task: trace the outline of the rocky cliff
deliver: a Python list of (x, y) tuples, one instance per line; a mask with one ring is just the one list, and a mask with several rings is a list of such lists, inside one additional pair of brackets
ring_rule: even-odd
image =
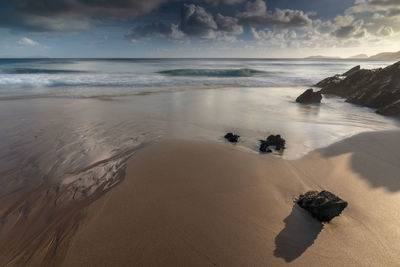
[(317, 87), (321, 87), (321, 94), (331, 94), (340, 96), (346, 98), (346, 101), (352, 103), (376, 109), (376, 112), (383, 115), (394, 116), (400, 116), (400, 61), (383, 69), (362, 69), (358, 66), (341, 75), (337, 75), (327, 78), (316, 84)]

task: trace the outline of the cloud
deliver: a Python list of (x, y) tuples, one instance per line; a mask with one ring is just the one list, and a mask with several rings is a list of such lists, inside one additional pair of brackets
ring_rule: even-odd
[(218, 30), (224, 32), (231, 33), (235, 35), (237, 35), (243, 33), (243, 28), (242, 26), (238, 24), (238, 19), (236, 18), (226, 16), (220, 15), (222, 14), (217, 14), (216, 18), (215, 16), (215, 22), (216, 20)]
[(205, 2), (211, 3), (215, 5), (221, 4), (232, 5), (240, 3), (246, 1), (244, 0), (205, 0)]
[(132, 28), (128, 34), (125, 35), (125, 38), (132, 41), (136, 41), (141, 39), (162, 38), (168, 39), (176, 41), (182, 41), (186, 39), (186, 37), (184, 33), (180, 31), (178, 25), (174, 24), (169, 25), (165, 23), (161, 22), (153, 22), (149, 24), (141, 25)]
[(365, 36), (366, 32), (362, 27), (364, 23), (364, 21), (362, 20), (357, 20), (348, 25), (344, 26), (340, 26), (338, 29), (333, 32), (332, 31), (332, 35), (338, 38), (352, 38), (350, 37), (356, 38), (360, 38)]
[(398, 0), (356, 0), (356, 1), (355, 5), (349, 8), (345, 11), (348, 14), (353, 14), (371, 12), (373, 13), (377, 11), (383, 11), (387, 13), (388, 14), (390, 14), (392, 10), (397, 8), (398, 9), (400, 4)]
[(130, 33), (126, 34), (125, 37), (129, 39), (140, 39), (144, 38), (161, 37), (167, 37), (171, 35), (172, 33), (172, 27), (162, 22), (152, 22), (154, 23), (143, 25), (137, 26), (132, 29)]
[[(390, 9), (387, 14), (390, 18), (391, 17), (400, 16), (400, 9)], [(400, 6), (400, 3), (399, 4)]]
[(267, 30), (269, 29), (261, 30), (256, 30), (255, 28), (251, 27), (250, 29), (251, 33), (256, 40), (261, 41), (262, 41), (270, 46), (285, 48), (288, 47), (293, 47), (298, 46), (298, 37), (296, 31), (287, 29), (279, 30)]
[(103, 0), (16, 0), (11, 1), (0, 0), (1, 7), (0, 12), (0, 26), (4, 26), (8, 28), (14, 28), (32, 31), (55, 31), (78, 30), (87, 28), (93, 23), (109, 18), (132, 17), (149, 12), (168, 0), (117, 0), (113, 1)]
[(333, 25), (341, 26), (345, 26), (351, 24), (355, 19), (353, 15), (337, 15), (333, 20)]
[(247, 2), (246, 5), (246, 12), (243, 13), (244, 16), (250, 16), (248, 17), (255, 16), (262, 16), (267, 13), (267, 7), (265, 2), (261, 0), (257, 0), (253, 2)]
[(374, 13), (373, 15), (373, 19), (377, 20), (379, 19), (383, 19), (386, 17), (380, 13)]
[(388, 26), (382, 26), (378, 29), (377, 34), (378, 36), (382, 36), (383, 37), (388, 36), (392, 36), (394, 33), (394, 31), (392, 27)]
[(185, 33), (189, 35), (195, 36), (208, 39), (215, 37), (215, 31), (218, 27), (212, 15), (206, 11), (203, 7), (197, 5), (191, 4), (185, 4), (181, 10), (181, 14), (180, 29)]
[(232, 40), (233, 36), (243, 33), (243, 27), (238, 24), (238, 19), (233, 17), (225, 16), (218, 14), (214, 17), (211, 13), (207, 12), (203, 7), (197, 5), (191, 4), (185, 4), (181, 10), (181, 15), (180, 22), (179, 26), (181, 31), (188, 36), (192, 36), (204, 39), (214, 39), (218, 38), (221, 39)]
[(370, 0), (369, 4), (377, 6), (397, 6), (399, 5), (399, 1), (397, 0)]
[(165, 38), (173, 40), (184, 40), (190, 37), (195, 37), (203, 39), (214, 39), (220, 41), (224, 41), (231, 42), (236, 40), (236, 35), (243, 34), (243, 27), (238, 24), (238, 19), (233, 17), (225, 16), (221, 14), (213, 15), (200, 6), (192, 4), (185, 4), (181, 9), (180, 23), (176, 25), (174, 24), (168, 25), (162, 22), (155, 22), (148, 24), (134, 27), (125, 37), (131, 40), (154, 38)]
[(349, 26), (345, 26), (341, 27), (337, 30), (331, 34), (339, 38), (347, 38), (351, 36), (354, 32), (355, 31), (355, 27), (352, 25), (347, 25)]
[(8, 1), (8, 8), (12, 10), (17, 10), (22, 13), (41, 16), (52, 16), (72, 14), (92, 15), (117, 16), (134, 16), (151, 11), (162, 3), (167, 0), (116, 0), (112, 1), (104, 0), (29, 0), (14, 0), (12, 1)]
[(26, 37), (22, 37), (18, 42), (18, 44), (26, 46), (38, 46), (39, 44), (39, 43), (31, 39)]
[(248, 2), (246, 5), (246, 11), (240, 14), (239, 15), (239, 23), (243, 25), (251, 26), (264, 25), (269, 25), (278, 27), (283, 28), (296, 28), (310, 26), (312, 23), (312, 21), (307, 14), (302, 11), (298, 10), (286, 9), (282, 9), (276, 8), (274, 12), (268, 11), (266, 3), (262, 0), (257, 0), (253, 2)]

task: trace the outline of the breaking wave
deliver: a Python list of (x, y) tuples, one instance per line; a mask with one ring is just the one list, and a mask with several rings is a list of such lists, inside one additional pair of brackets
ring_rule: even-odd
[(167, 70), (158, 72), (158, 73), (170, 76), (195, 76), (216, 77), (250, 77), (257, 74), (264, 73), (263, 71), (256, 70), (252, 69), (245, 68), (241, 69), (179, 69)]

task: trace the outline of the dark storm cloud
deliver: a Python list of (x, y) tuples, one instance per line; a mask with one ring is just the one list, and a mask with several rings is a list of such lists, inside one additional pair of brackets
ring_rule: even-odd
[[(168, 2), (173, 2), (173, 0), (0, 0), (0, 26), (4, 26), (8, 28), (17, 28), (32, 31), (60, 31), (72, 29), (72, 30), (86, 28), (92, 23), (102, 21), (108, 18), (133, 17), (150, 12), (162, 4)], [(236, 4), (244, 0), (202, 0), (212, 4)]]
[(98, 20), (110, 17), (132, 17), (149, 12), (167, 0), (108, 0), (14, 0), (10, 1), (4, 0), (0, 0), (0, 26), (5, 26), (9, 28), (20, 28), (35, 31), (60, 31), (68, 29), (76, 29), (83, 28), (94, 20)]
[(166, 38), (172, 35), (172, 30), (171, 26), (166, 24), (162, 22), (153, 22), (153, 23), (145, 25), (137, 26), (132, 29), (131, 32), (124, 36), (128, 39), (134, 40), (139, 39), (157, 37), (162, 37)]
[(245, 12), (239, 14), (239, 23), (245, 25), (250, 26), (265, 25), (269, 25), (276, 26), (282, 28), (292, 28), (309, 26), (312, 24), (312, 20), (304, 12), (299, 10), (285, 9), (281, 9), (277, 8), (274, 12), (268, 11), (266, 4), (263, 0), (255, 0), (257, 1), (247, 3)]
[(190, 36), (192, 36), (211, 39), (216, 37), (220, 32), (226, 34), (231, 35), (236, 35), (241, 34), (243, 30), (242, 26), (238, 24), (238, 19), (233, 17), (225, 16), (218, 14), (215, 16), (208, 12), (202, 7), (197, 5), (191, 4), (189, 5), (185, 4), (181, 10), (181, 15), (180, 28), (182, 32)]
[(185, 4), (181, 9), (180, 23), (176, 24), (172, 24), (168, 25), (161, 22), (154, 22), (150, 24), (138, 26), (134, 27), (125, 37), (132, 40), (143, 39), (154, 37), (162, 37), (175, 40), (180, 40), (191, 36), (206, 39), (213, 39), (219, 36), (234, 36), (243, 33), (243, 27), (238, 24), (238, 19), (233, 17), (226, 16), (220, 15), (222, 14), (213, 15), (200, 6), (192, 4)]
[(234, 34), (239, 34), (243, 32), (243, 27), (239, 25), (238, 24), (238, 19), (236, 18), (226, 16), (220, 15), (222, 14), (217, 14), (215, 18), (218, 28), (219, 31), (221, 31)]
[(343, 26), (340, 27), (331, 34), (332, 35), (338, 38), (352, 38), (350, 37), (356, 38), (360, 38), (364, 37), (366, 33), (365, 29), (362, 29), (363, 24), (364, 24), (362, 20), (358, 20), (349, 25)]
[(211, 3), (216, 5), (218, 4), (222, 4), (231, 5), (240, 3), (246, 1), (244, 0), (205, 0), (205, 2)]
[(389, 17), (400, 16), (400, 9), (393, 9), (389, 10), (387, 14)]
[(215, 30), (217, 30), (217, 25), (212, 15), (213, 14), (208, 13), (204, 8), (193, 4), (185, 4), (181, 10), (181, 14), (180, 29), (186, 34), (200, 37), (204, 38), (208, 38), (213, 36)]
[(136, 15), (140, 13), (144, 13), (150, 11), (166, 0), (145, 0), (147, 1), (139, 0), (50, 0), (16, 0), (8, 1), (2, 0), (1, 3), (8, 7), (10, 10), (14, 10), (24, 14), (44, 16), (53, 16), (63, 14), (108, 15), (112, 16), (123, 15)]
[(352, 25), (347, 25), (349, 26), (343, 26), (338, 29), (334, 32), (332, 34), (337, 37), (340, 38), (346, 38), (350, 36), (351, 36), (355, 29), (356, 28)]

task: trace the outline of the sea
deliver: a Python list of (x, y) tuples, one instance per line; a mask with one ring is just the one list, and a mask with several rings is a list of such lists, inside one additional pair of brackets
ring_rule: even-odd
[(0, 59), (0, 196), (23, 187), (27, 183), (39, 184), (50, 180), (63, 185), (72, 183), (89, 194), (108, 181), (115, 181), (114, 176), (123, 167), (126, 159), (144, 146), (167, 139), (178, 139), (221, 142), (226, 142), (223, 137), (226, 132), (233, 132), (240, 135), (240, 142), (234, 146), (250, 153), (258, 153), (259, 140), (264, 139), (271, 134), (279, 134), (286, 139), (286, 148), (283, 153), (278, 152), (268, 155), (290, 160), (295, 160), (312, 151), (361, 132), (398, 129), (400, 125), (398, 120), (378, 115), (371, 109), (347, 103), (343, 98), (325, 95), (320, 105), (302, 105), (295, 102), (297, 96), (324, 78), (344, 72), (359, 64), (363, 68), (382, 68), (395, 62), (391, 61), (344, 59), (87, 59), (41, 59)]

